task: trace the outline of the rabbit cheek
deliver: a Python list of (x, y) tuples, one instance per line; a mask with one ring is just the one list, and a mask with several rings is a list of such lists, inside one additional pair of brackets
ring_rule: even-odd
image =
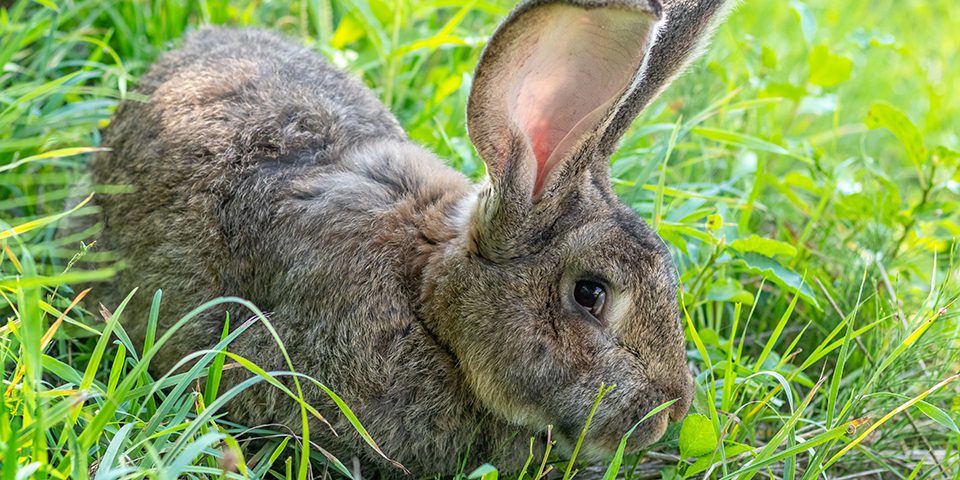
[(496, 367), (473, 371), (469, 376), (470, 383), (474, 393), (488, 409), (495, 412), (514, 425), (540, 427), (550, 423), (550, 417), (539, 404), (542, 398), (552, 398), (550, 384), (554, 379), (542, 378), (544, 379), (529, 378), (521, 372), (531, 368), (540, 370), (535, 364), (513, 364)]
[[(560, 425), (568, 416), (563, 413), (568, 410), (564, 403), (569, 396), (568, 391), (571, 385), (578, 389), (584, 388), (580, 381), (585, 378), (597, 378), (594, 374), (596, 361), (603, 349), (598, 330), (579, 319), (564, 318), (555, 314), (551, 317), (559, 321), (542, 322), (532, 331), (525, 334), (521, 343), (508, 346), (508, 352), (502, 352), (488, 360), (489, 365), (475, 374), (474, 389), (487, 405), (514, 424), (540, 429), (550, 424)], [(584, 409), (578, 409), (577, 428), (583, 428), (581, 423), (589, 409), (589, 405)], [(591, 383), (586, 389), (591, 391), (581, 396), (585, 398), (596, 393), (596, 386)]]

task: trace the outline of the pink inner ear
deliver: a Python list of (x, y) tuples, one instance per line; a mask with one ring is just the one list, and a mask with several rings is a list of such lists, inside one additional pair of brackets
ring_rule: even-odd
[(544, 8), (539, 31), (526, 38), (534, 44), (528, 47), (529, 55), (518, 64), (508, 99), (511, 117), (526, 135), (536, 158), (537, 172), (534, 195), (538, 197), (548, 176), (585, 137), (597, 129), (607, 110), (617, 101), (633, 80), (643, 59), (655, 20), (649, 13), (609, 9), (586, 10), (568, 5), (554, 5)]

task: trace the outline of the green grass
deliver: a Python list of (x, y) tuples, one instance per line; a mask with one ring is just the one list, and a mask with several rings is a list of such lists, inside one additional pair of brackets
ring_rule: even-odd
[[(957, 97), (960, 13), (953, 0), (746, 1), (720, 29), (707, 55), (645, 112), (628, 134), (613, 164), (617, 192), (667, 239), (681, 272), (690, 362), (697, 375), (697, 397), (683, 435), (676, 425), (645, 455), (591, 466), (567, 458), (532, 458), (524, 479), (552, 469), (556, 477), (662, 475), (667, 478), (835, 478), (864, 471), (885, 478), (960, 478), (960, 341), (960, 158), (960, 101)], [(464, 107), (478, 50), (509, 6), (503, 1), (353, 0), (285, 2), (203, 0), (18, 2), (0, 8), (0, 299), (0, 362), (4, 366), (0, 413), (0, 476), (4, 478), (191, 478), (296, 477), (306, 475), (306, 458), (337, 476), (346, 468), (303, 440), (304, 433), (246, 429), (223, 420), (221, 406), (237, 390), (219, 391), (219, 376), (225, 363), (258, 371), (251, 362), (215, 351), (198, 353), (196, 367), (172, 377), (152, 378), (146, 367), (161, 338), (142, 349), (130, 343), (118, 321), (123, 311), (98, 312), (76, 285), (112, 276), (122, 264), (89, 242), (96, 230), (58, 237), (55, 230), (72, 216), (92, 214), (91, 207), (66, 204), (111, 112), (157, 55), (202, 22), (265, 26), (296, 37), (364, 79), (403, 122), (411, 136), (473, 178), (484, 171), (465, 134)], [(99, 267), (88, 271), (70, 268), (79, 256)], [(502, 474), (489, 465), (474, 473), (488, 480)], [(261, 370), (254, 380), (286, 386)], [(330, 414), (303, 406), (304, 416)], [(267, 440), (240, 450), (253, 437)]]

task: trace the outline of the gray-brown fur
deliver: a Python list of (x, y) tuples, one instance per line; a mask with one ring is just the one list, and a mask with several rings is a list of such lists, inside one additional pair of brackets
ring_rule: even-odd
[[(601, 458), (614, 450), (621, 436), (653, 406), (676, 397), (678, 404), (638, 428), (629, 447), (634, 450), (659, 438), (669, 417), (682, 417), (693, 394), (677, 307), (675, 269), (661, 240), (611, 192), (606, 165), (617, 140), (603, 135), (630, 121), (640, 108), (622, 108), (633, 90), (626, 90), (599, 130), (589, 132), (553, 175), (543, 197), (533, 198), (527, 141), (516, 135), (478, 140), (496, 144), (498, 153), (479, 147), (491, 174), (479, 187), (407, 139), (396, 120), (367, 89), (314, 54), (267, 33), (206, 28), (190, 36), (182, 48), (163, 57), (140, 82), (149, 102), (123, 102), (103, 137), (109, 151), (96, 157), (91, 171), (95, 184), (131, 184), (134, 194), (97, 196), (104, 226), (99, 245), (116, 252), (129, 266), (109, 285), (98, 287), (93, 295), (113, 309), (133, 287), (141, 288), (122, 317), (135, 342), (142, 342), (152, 291), (164, 289), (160, 332), (198, 304), (219, 296), (247, 297), (268, 314), (299, 372), (315, 377), (342, 396), (387, 454), (418, 475), (452, 473), (469, 446), (468, 469), (490, 460), (507, 470), (521, 467), (531, 434), (541, 436), (550, 423), (565, 449), (577, 437), (601, 382), (618, 385), (603, 402), (583, 449), (588, 458)], [(318, 423), (311, 428), (312, 440), (342, 458), (358, 455), (368, 475), (398, 476), (402, 473), (367, 447), (322, 392), (307, 386), (308, 399), (330, 419), (339, 437)], [(229, 404), (229, 418), (245, 424), (276, 423), (299, 429), (299, 407), (276, 389), (257, 386)], [(670, 31), (701, 32), (711, 19), (671, 15), (671, 8), (714, 10), (715, 0), (580, 2), (568, 3), (586, 8), (636, 8), (671, 20), (660, 26), (660, 39), (671, 39)], [(225, 312), (217, 309), (186, 325), (155, 359), (156, 373), (165, 373), (187, 354), (216, 344)], [(615, 311), (598, 322), (572, 302), (571, 286), (583, 275), (598, 276), (608, 283)], [(279, 351), (262, 327), (251, 328), (229, 348), (269, 370), (286, 370)], [(484, 70), (498, 49), (517, 48), (508, 36), (495, 35), (480, 64), (473, 94), (500, 87), (484, 83)], [(671, 68), (666, 82), (686, 59), (691, 46), (661, 47), (657, 42), (652, 51), (680, 57), (647, 60)], [(471, 137), (477, 142), (486, 113), (470, 100)], [(505, 23), (557, 1), (534, 1), (521, 6)], [(242, 309), (229, 307), (234, 326), (250, 314)], [(674, 41), (701, 42), (697, 35), (682, 34)], [(244, 376), (233, 369), (228, 381), (234, 384)]]

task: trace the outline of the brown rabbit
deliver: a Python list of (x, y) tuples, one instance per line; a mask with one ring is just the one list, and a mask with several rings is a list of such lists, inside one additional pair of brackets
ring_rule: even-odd
[[(91, 168), (95, 184), (131, 184), (135, 193), (98, 196), (104, 228), (99, 241), (129, 264), (102, 295), (112, 308), (135, 286), (141, 289), (122, 316), (134, 339), (143, 340), (152, 290), (164, 289), (160, 332), (192, 308), (217, 296), (243, 296), (267, 312), (298, 371), (315, 377), (342, 396), (386, 453), (418, 475), (453, 473), (462, 459), (469, 468), (490, 460), (507, 470), (520, 468), (530, 439), (551, 425), (562, 449), (577, 437), (601, 383), (616, 384), (595, 416), (583, 450), (587, 458), (603, 458), (616, 448), (622, 435), (656, 405), (677, 398), (673, 407), (642, 423), (628, 445), (632, 452), (660, 438), (669, 418), (680, 419), (688, 409), (693, 391), (677, 304), (677, 274), (662, 240), (610, 188), (609, 157), (632, 120), (694, 56), (725, 9), (722, 0), (535, 0), (520, 4), (494, 33), (478, 64), (468, 107), (469, 136), (487, 166), (487, 179), (477, 186), (407, 138), (395, 118), (365, 87), (309, 51), (259, 31), (205, 28), (187, 38), (184, 47), (163, 57), (140, 82), (148, 102), (123, 102), (103, 138), (110, 151), (98, 155)], [(403, 473), (369, 449), (320, 390), (307, 390), (308, 400), (328, 416), (339, 436), (316, 424), (312, 439), (341, 458), (358, 455), (368, 471), (394, 477)], [(229, 416), (238, 422), (299, 425), (299, 407), (277, 389), (257, 387), (230, 404)], [(154, 364), (162, 374), (190, 352), (212, 347), (218, 341), (225, 313), (220, 309), (186, 325), (160, 353)], [(245, 332), (229, 349), (269, 369), (287, 369), (271, 337), (256, 329)], [(231, 318), (250, 316), (238, 307)]]

